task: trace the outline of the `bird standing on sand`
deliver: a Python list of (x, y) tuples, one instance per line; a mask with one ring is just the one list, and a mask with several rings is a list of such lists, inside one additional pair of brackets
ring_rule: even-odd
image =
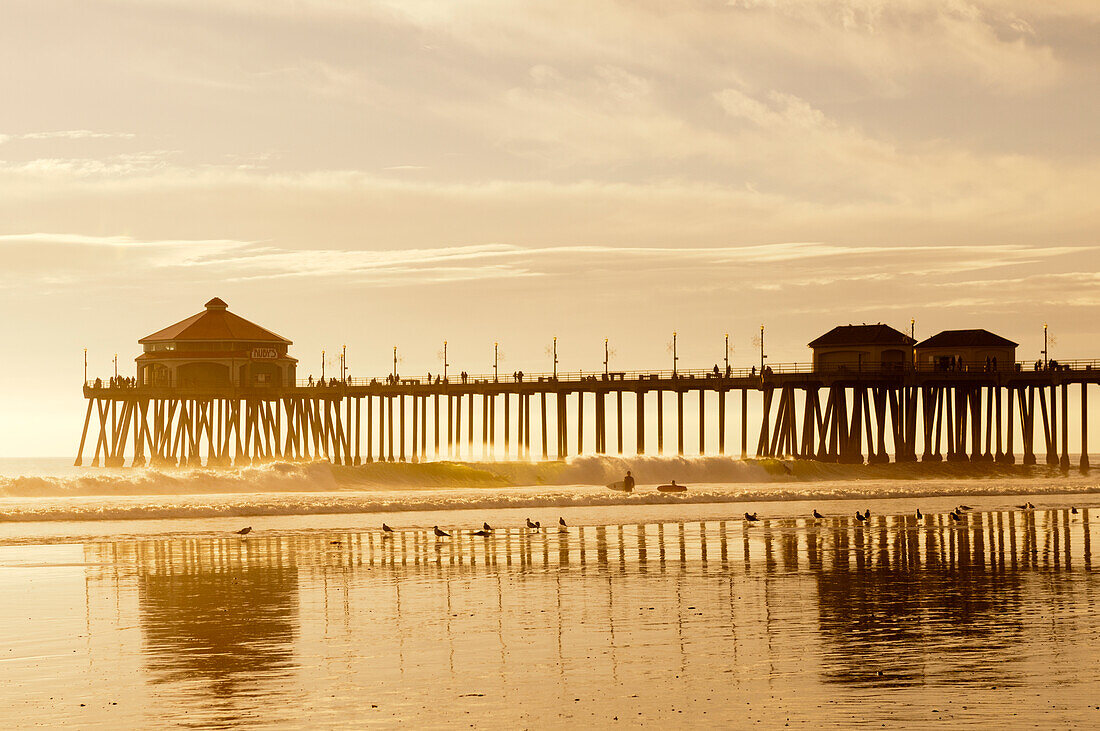
[(442, 530), (437, 526), (433, 526), (434, 533), (436, 537), (440, 538), (445, 537), (450, 537), (450, 534)]
[(755, 522), (759, 520), (756, 513), (749, 514), (748, 512), (745, 512), (744, 515), (745, 520), (749, 522)]
[(812, 513), (812, 517), (815, 519), (823, 519), (825, 516), (821, 514), (815, 509), (814, 509)]
[(249, 526), (236, 531), (236, 533), (243, 536), (248, 534), (252, 532), (252, 528), (253, 527)]
[(1035, 506), (1028, 500), (1025, 504), (1015, 506), (1019, 509), (1027, 510), (1034, 509)]
[(955, 509), (960, 512), (972, 510), (972, 507), (967, 505), (960, 505)]
[(868, 521), (869, 515), (864, 515), (864, 514), (857, 510), (855, 514), (856, 519), (861, 523)]
[(1073, 514), (1075, 515), (1079, 513), (1078, 509), (1074, 506), (1075, 507), (1071, 507), (1071, 514)]
[(562, 527), (568, 527), (563, 517), (559, 517), (559, 525)]
[(529, 517), (526, 520), (526, 525), (528, 529), (536, 530), (540, 530), (541, 526), (541, 522), (532, 522)]
[(387, 524), (383, 523), (382, 525), (382, 529), (383, 533), (387, 534), (391, 534), (395, 531), (390, 527)]
[(923, 518), (923, 514), (921, 512), (919, 508), (916, 511), (916, 519), (920, 520), (921, 519)]
[(483, 530), (488, 532), (492, 532), (493, 528), (486, 522), (484, 523), (483, 524)]
[(952, 512), (948, 514), (954, 522), (961, 522), (963, 519), (962, 514), (958, 512)]
[(486, 537), (491, 535), (491, 531), (485, 530), (477, 530), (472, 533), (472, 535)]

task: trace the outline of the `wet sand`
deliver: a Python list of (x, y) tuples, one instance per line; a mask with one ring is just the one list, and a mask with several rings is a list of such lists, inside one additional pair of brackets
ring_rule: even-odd
[(406, 525), (390, 539), (377, 530), (309, 526), (309, 515), (293, 526), (265, 527), (249, 535), (168, 535), (0, 546), (1, 705), (7, 709), (5, 725), (92, 727), (335, 727), (390, 726), (516, 728), (582, 724), (603, 727), (662, 724), (750, 727), (1094, 726), (1100, 722), (1100, 619), (1093, 553), (1100, 514), (1095, 504), (1074, 514), (1048, 497), (1037, 511), (1011, 508), (1026, 498), (988, 499), (957, 524), (941, 511), (917, 521), (907, 500), (876, 501), (868, 525), (850, 518), (850, 500), (820, 504), (831, 516), (819, 522), (790, 510), (748, 525), (726, 504), (672, 520), (663, 507), (618, 508), (614, 523), (605, 514), (558, 510), (579, 527), (526, 531), (516, 510), (492, 514), (503, 527), (486, 539), (463, 531), (438, 540), (427, 525)]

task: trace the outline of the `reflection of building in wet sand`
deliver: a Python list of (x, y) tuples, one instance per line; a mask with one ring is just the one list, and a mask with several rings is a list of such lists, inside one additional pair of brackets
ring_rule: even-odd
[[(639, 693), (638, 705), (657, 698), (714, 719), (711, 699), (766, 698), (798, 676), (833, 693), (841, 686), (933, 684), (957, 679), (1004, 680), (1030, 656), (1048, 657), (1066, 630), (1052, 621), (1049, 597), (1066, 597), (1069, 608), (1091, 603), (1081, 574), (1091, 570), (1091, 529), (1087, 510), (973, 512), (957, 524), (943, 514), (927, 517), (873, 516), (866, 525), (849, 518), (630, 524), (570, 528), (567, 532), (502, 529), (485, 538), (460, 529), (440, 540), (429, 530), (403, 530), (388, 538), (378, 532), (314, 533), (273, 538), (174, 540), (121, 543), (88, 549), (106, 567), (136, 586), (145, 668), (160, 696), (217, 705), (217, 719), (242, 717), (242, 708), (287, 702), (293, 688), (327, 702), (330, 692), (400, 710), (406, 719), (439, 723), (446, 718), (445, 698), (509, 699), (531, 714), (514, 725), (532, 725), (602, 694)], [(332, 724), (348, 719), (333, 708)], [(1046, 634), (1035, 641), (1036, 622)]]
[(226, 700), (239, 693), (250, 693), (267, 679), (285, 673), (294, 661), (294, 643), (298, 628), (298, 571), (292, 562), (293, 554), (282, 539), (258, 539), (245, 541), (234, 539), (178, 539), (90, 546), (102, 561), (108, 551), (117, 571), (121, 565), (134, 572), (145, 662), (151, 680), (156, 683), (183, 682)]

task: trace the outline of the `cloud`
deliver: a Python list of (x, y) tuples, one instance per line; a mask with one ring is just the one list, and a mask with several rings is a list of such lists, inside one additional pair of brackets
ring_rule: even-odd
[(65, 130), (26, 133), (18, 135), (18, 139), (33, 140), (43, 140), (66, 139), (72, 140), (95, 139), (132, 139), (137, 136), (132, 133), (121, 133), (99, 132), (83, 129)]

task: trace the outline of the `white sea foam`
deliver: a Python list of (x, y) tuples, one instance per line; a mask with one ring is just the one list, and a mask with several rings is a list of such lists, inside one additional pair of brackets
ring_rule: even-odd
[[(336, 467), (326, 464), (280, 464), (234, 470), (134, 471), (94, 472), (75, 478), (14, 478), (3, 485), (6, 497), (0, 498), (0, 521), (67, 521), (345, 514), (564, 507), (622, 506), (849, 499), (873, 500), (913, 497), (1080, 493), (1097, 491), (1095, 479), (1048, 469), (958, 464), (854, 466), (703, 459), (650, 459), (580, 458), (567, 463), (472, 465), (446, 463)], [(642, 483), (633, 495), (580, 482), (582, 476), (594, 481), (618, 478), (626, 468), (634, 470)], [(673, 478), (692, 486), (687, 493), (660, 493), (652, 485)], [(699, 479), (719, 475), (727, 479)]]
[(385, 489), (487, 488), (532, 485), (603, 485), (620, 479), (630, 469), (641, 484), (660, 484), (674, 479), (683, 484), (745, 485), (835, 481), (901, 480), (911, 482), (932, 479), (1004, 479), (1061, 476), (1049, 468), (960, 463), (909, 463), (878, 465), (842, 465), (808, 461), (740, 460), (724, 457), (631, 457), (588, 456), (553, 462), (508, 462), (486, 463), (436, 462), (419, 463), (375, 463), (352, 467), (324, 463), (277, 463), (231, 469), (87, 469), (75, 475), (29, 475), (0, 478), (0, 497), (102, 496), (137, 495), (187, 495), (221, 493), (274, 493), (297, 492), (322, 493)]

